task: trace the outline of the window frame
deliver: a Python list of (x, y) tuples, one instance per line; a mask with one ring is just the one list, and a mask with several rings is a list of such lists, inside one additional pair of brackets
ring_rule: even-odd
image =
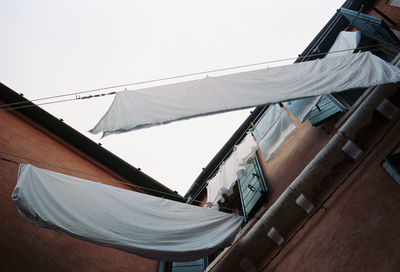
[[(266, 195), (268, 191), (268, 189), (259, 161), (256, 155), (252, 163), (246, 165), (247, 170), (253, 166), (255, 173), (251, 172), (246, 175), (246, 176), (239, 179), (237, 181), (238, 188), (241, 205), (244, 220), (244, 224), (248, 222), (248, 221), (257, 211)], [(243, 187), (241, 183), (245, 182), (249, 176), (250, 180), (245, 188), (247, 188), (254, 193), (252, 197), (250, 198), (250, 202), (248, 203), (244, 200), (249, 196), (243, 191)], [(255, 189), (259, 189), (257, 191), (253, 191), (250, 187), (251, 186), (250, 182), (256, 178), (259, 186)], [(245, 208), (249, 206), (246, 204), (251, 204), (253, 206), (249, 210)], [(258, 199), (254, 199), (254, 195), (259, 193), (261, 194), (256, 198)]]

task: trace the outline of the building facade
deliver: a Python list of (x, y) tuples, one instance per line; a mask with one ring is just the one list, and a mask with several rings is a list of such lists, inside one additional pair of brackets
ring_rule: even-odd
[[(194, 204), (208, 201), (207, 184), (250, 131), (260, 143), (271, 130), (267, 129), (257, 136), (257, 128), (267, 118), (270, 107), (257, 107), (203, 171), (183, 198), (47, 113), (5, 86), (1, 84), (0, 101), (6, 107), (0, 107), (0, 180), (4, 186), (0, 196), (1, 212), (1, 246), (0, 271), (240, 271), (397, 271), (400, 266), (400, 233), (398, 229), (400, 218), (399, 156), (400, 152), (400, 84), (388, 84), (320, 97), (304, 120), (298, 119), (288, 103), (275, 106), (278, 111), (285, 110), (293, 129), (266, 160), (265, 150), (258, 148), (255, 158), (247, 162), (245, 174), (236, 181), (230, 193), (222, 194), (223, 200), (216, 203), (221, 211), (244, 215), (243, 227), (231, 246), (203, 259), (182, 263), (164, 263), (79, 240), (27, 223), (18, 213), (10, 197), (16, 181), (19, 163), (30, 163), (39, 167), (127, 189)], [(361, 38), (356, 51), (370, 51), (385, 60), (399, 66), (399, 40), (396, 34), (400, 27), (400, 9), (397, 1), (346, 1), (343, 5), (299, 57), (296, 63), (325, 57), (341, 31), (360, 31)]]
[[(399, 155), (400, 149), (400, 119), (400, 96), (398, 84), (388, 84), (321, 97), (304, 120), (297, 120), (290, 110), (290, 103), (281, 106), (287, 107), (289, 115), (296, 127), (294, 132), (285, 140), (273, 157), (267, 159), (261, 147), (257, 151), (256, 160), (247, 166), (250, 171), (248, 176), (237, 179), (232, 194), (223, 195), (223, 200), (217, 203), (220, 210), (239, 213), (246, 217), (241, 231), (233, 245), (210, 257), (206, 271), (397, 271), (400, 266), (400, 251), (397, 246), (400, 241), (400, 233), (397, 229), (400, 219)], [(300, 62), (325, 57), (341, 31), (359, 31), (362, 36), (355, 52), (370, 51), (381, 58), (399, 66), (399, 40), (396, 34), (400, 26), (400, 9), (396, 1), (346, 1), (296, 61)], [(207, 184), (216, 174), (237, 145), (241, 143), (247, 132), (251, 131), (260, 145), (260, 140), (268, 134), (257, 136), (257, 127), (267, 115), (268, 107), (258, 107), (249, 117), (199, 176), (185, 197), (207, 202)], [(252, 170), (258, 165), (261, 171)]]
[[(0, 83), (0, 105), (10, 104), (0, 108), (0, 180), (3, 187), (0, 194), (0, 232), (0, 271), (157, 271), (158, 262), (118, 250), (80, 240), (31, 224), (18, 214), (16, 207), (11, 198), (11, 194), (16, 184), (19, 163), (28, 163), (38, 167), (126, 189), (173, 199), (179, 201), (183, 201), (181, 197), (153, 179), (125, 162), (62, 122), (38, 107), (32, 107), (32, 103)], [(82, 193), (79, 197), (85, 197), (85, 192)]]

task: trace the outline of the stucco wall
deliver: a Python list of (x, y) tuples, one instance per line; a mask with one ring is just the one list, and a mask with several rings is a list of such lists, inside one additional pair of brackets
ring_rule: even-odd
[[(257, 150), (257, 154), (262, 171), (267, 184), (268, 190), (266, 200), (260, 207), (258, 212), (254, 216), (256, 220), (250, 220), (245, 227), (243, 231), (243, 235), (225, 252), (224, 256), (219, 256), (209, 268), (212, 272), (217, 266), (230, 252), (252, 227), (257, 221), (267, 210), (300, 173), (304, 168), (327, 143), (334, 133), (328, 133), (323, 129), (319, 127), (313, 127), (309, 121), (301, 123), (292, 116), (291, 116), (297, 127), (296, 133), (289, 138), (282, 146), (275, 157), (270, 162), (265, 162), (260, 150)], [(331, 127), (334, 127), (332, 122)]]
[(400, 188), (384, 170), (381, 166), (384, 157), (391, 153), (400, 143), (400, 124), (399, 121), (381, 143), (377, 146), (373, 152), (357, 169), (346, 182), (325, 205), (325, 209), (321, 209), (295, 237), (285, 248), (281, 253), (264, 271), (397, 271), (400, 267), (400, 232), (399, 228), (400, 220)]
[[(63, 235), (56, 232), (38, 227), (23, 219), (18, 213), (14, 204), (11, 199), (11, 194), (16, 182), (18, 165), (0, 160), (0, 183), (2, 187), (0, 194), (0, 271), (157, 271), (157, 262), (117, 250), (100, 246)], [(13, 112), (0, 112), (0, 157), (11, 159), (19, 162), (30, 163), (36, 166), (63, 173), (93, 180), (131, 190), (133, 188), (111, 181), (111, 179), (121, 180), (121, 178), (98, 165), (58, 139), (49, 135), (23, 117), (17, 117)], [(50, 165), (23, 159), (1, 153), (1, 151), (42, 162), (48, 162)], [(84, 174), (56, 167), (55, 166), (62, 167), (105, 178), (98, 178)], [(86, 196), (83, 191), (81, 197)]]
[(388, 4), (387, 5), (388, 0), (377, 0), (373, 2), (375, 7), (376, 8), (381, 12), (387, 16), (390, 20), (394, 22), (396, 24), (393, 24), (385, 18), (383, 18), (380, 14), (373, 10), (370, 10), (366, 13), (368, 14), (375, 17), (381, 18), (390, 28), (394, 28), (395, 29), (400, 30), (400, 8), (392, 6)]
[(269, 190), (268, 195), (268, 199), (265, 205), (267, 207), (271, 206), (282, 193), (293, 181), (301, 172), (305, 167), (325, 145), (333, 135), (333, 133), (328, 133), (319, 127), (314, 127), (307, 121), (301, 124), (297, 120), (293, 118), (293, 121), (296, 123), (297, 129), (296, 133), (292, 136), (284, 143), (276, 156), (270, 162), (265, 162), (262, 155), (258, 149), (257, 153), (260, 164)]

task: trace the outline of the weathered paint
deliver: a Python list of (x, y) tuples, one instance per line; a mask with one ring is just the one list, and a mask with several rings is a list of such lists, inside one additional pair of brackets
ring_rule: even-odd
[[(265, 162), (261, 153), (257, 149), (257, 154), (262, 171), (268, 187), (267, 200), (255, 217), (259, 219), (300, 173), (304, 168), (326, 144), (334, 133), (329, 134), (321, 128), (314, 127), (307, 121), (302, 124), (291, 115), (291, 117), (296, 124), (297, 128), (296, 133), (287, 140), (282, 146), (275, 157), (269, 163)], [(258, 220), (250, 220), (240, 238), (235, 241), (231, 248), (234, 248), (237, 244), (248, 232), (256, 222)], [(211, 272), (224, 257), (220, 255), (213, 264), (209, 268)], [(230, 249), (226, 249), (225, 256), (229, 254)]]
[(275, 158), (267, 163), (263, 159), (259, 149), (257, 152), (262, 170), (269, 189), (268, 195), (268, 200), (266, 204), (267, 208), (275, 202), (275, 201), (282, 193), (293, 181), (326, 144), (334, 133), (328, 134), (323, 129), (311, 126), (311, 125), (308, 121), (301, 124), (295, 119), (297, 129), (296, 133), (285, 142), (282, 146)]
[(400, 8), (391, 6), (387, 4), (388, 0), (377, 0), (379, 1), (375, 1), (374, 5), (376, 9), (377, 9), (388, 17), (392, 21), (396, 24), (394, 25), (389, 21), (382, 17), (380, 14), (373, 10), (370, 10), (366, 13), (369, 15), (380, 18), (391, 28), (395, 29), (400, 30)]
[(384, 170), (381, 165), (383, 158), (392, 152), (400, 143), (400, 123), (398, 123), (368, 157), (347, 180), (344, 186), (340, 188), (332, 198), (324, 205), (325, 209), (321, 209), (295, 237), (280, 254), (264, 271), (397, 271), (400, 267), (400, 233), (399, 229), (400, 219), (400, 188)]
[[(400, 232), (398, 228), (400, 221), (400, 188), (382, 168), (381, 164), (384, 157), (400, 144), (400, 124), (397, 125), (371, 155), (359, 166), (346, 183), (326, 204), (313, 218), (295, 237), (264, 271), (398, 271), (400, 267), (400, 251), (398, 247), (400, 240)], [(266, 210), (281, 194), (330, 139), (335, 131), (333, 124), (328, 125), (330, 133), (326, 133), (323, 128), (313, 128), (306, 123), (301, 125), (297, 122), (298, 130), (283, 146), (275, 158), (267, 163), (263, 162), (261, 154), (258, 153), (265, 178), (269, 187), (269, 199), (265, 206)], [(387, 6), (385, 0), (375, 1), (376, 7), (382, 11), (396, 23), (395, 28), (399, 29), (400, 19), (400, 9)], [(274, 252), (270, 252), (260, 263), (255, 264), (260, 270)], [(220, 255), (218, 260), (209, 267), (209, 271), (213, 271), (217, 265), (224, 257)], [(375, 11), (369, 10), (367, 14), (381, 18)], [(230, 248), (226, 251), (225, 256), (231, 252)], [(393, 26), (384, 19), (389, 26)], [(234, 243), (233, 248), (238, 244)]]
[[(400, 123), (398, 122), (384, 140), (355, 171), (347, 182), (324, 207), (305, 227), (264, 271), (395, 271), (400, 265), (400, 250), (396, 248), (400, 241), (400, 233), (397, 229), (400, 222), (400, 188), (384, 170), (381, 166), (383, 159), (400, 144)], [(273, 203), (329, 140), (335, 131), (329, 134), (322, 129), (313, 127), (307, 123), (301, 124), (297, 123), (298, 131), (287, 141), (274, 159), (268, 163), (262, 162), (263, 171), (270, 189), (270, 196), (265, 206), (267, 208)], [(268, 253), (257, 266), (260, 270), (278, 248)], [(221, 259), (212, 265), (219, 264)]]

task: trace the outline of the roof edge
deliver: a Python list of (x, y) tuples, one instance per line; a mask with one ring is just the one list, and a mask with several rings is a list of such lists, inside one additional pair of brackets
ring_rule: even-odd
[[(194, 197), (197, 199), (205, 194), (204, 185), (216, 169), (216, 168), (223, 159), (230, 154), (230, 151), (236, 142), (243, 138), (246, 131), (251, 123), (255, 123), (257, 120), (268, 107), (269, 106), (260, 106), (255, 109), (243, 123), (235, 132), (228, 141), (208, 164), (196, 179), (185, 195), (185, 198)], [(323, 57), (329, 50), (340, 31), (344, 30), (349, 24), (346, 18), (342, 17), (339, 8), (332, 17), (295, 61), (295, 63), (312, 60)], [(346, 0), (341, 7), (355, 10), (359, 10), (363, 4), (367, 9), (370, 5), (370, 0)]]
[[(93, 141), (35, 104), (25, 98), (0, 82), (0, 100), (8, 104), (13, 103), (20, 103), (15, 105), (10, 105), (10, 108), (15, 108), (15, 110), (33, 121), (39, 124), (47, 130), (63, 140), (122, 177), (131, 183), (139, 186), (147, 193), (155, 196), (162, 197), (180, 202), (184, 202), (184, 198), (177, 193), (149, 176)], [(19, 108), (21, 102), (26, 108)]]

